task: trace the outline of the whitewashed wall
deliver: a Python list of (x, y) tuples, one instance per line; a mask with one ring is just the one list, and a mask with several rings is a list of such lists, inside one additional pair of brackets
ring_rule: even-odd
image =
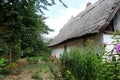
[(65, 51), (70, 51), (71, 49), (78, 48), (82, 48), (83, 46), (83, 39), (78, 39), (71, 41), (67, 43), (66, 42), (67, 50)]
[(66, 44), (66, 51), (70, 51), (72, 49), (77, 48), (81, 48), (81, 47), (83, 44), (83, 40), (81, 39), (76, 39), (78, 40), (73, 40), (63, 44), (56, 46), (52, 48), (52, 53), (54, 53), (58, 59), (60, 57), (60, 53), (61, 55), (64, 51), (64, 44)]
[(103, 34), (99, 34), (86, 38), (94, 41), (94, 47), (96, 48), (100, 46), (102, 43), (103, 45)]
[[(83, 48), (84, 39), (77, 39), (75, 40), (69, 41), (66, 43), (56, 46), (52, 48), (52, 53), (56, 54), (56, 57), (59, 58), (60, 57), (60, 53), (61, 55), (64, 51), (64, 44), (66, 44), (66, 51), (70, 51), (71, 49), (78, 48)], [(86, 37), (88, 38), (85, 40), (89, 39), (94, 41), (95, 45), (95, 47), (97, 47), (101, 44), (103, 43), (103, 34), (99, 34), (97, 35), (92, 36), (90, 37)]]
[[(103, 43), (107, 43), (108, 44), (105, 49), (107, 52), (111, 51), (114, 47), (114, 46), (110, 44), (113, 42), (112, 36), (114, 35), (108, 34), (103, 34)], [(108, 53), (106, 53), (104, 54), (106, 55), (102, 57), (105, 58), (102, 60), (106, 59), (105, 60), (111, 61), (112, 56), (111, 58), (111, 56), (107, 56)]]
[(54, 47), (52, 47), (52, 54), (55, 54), (58, 59), (60, 57), (60, 53), (61, 55), (64, 51), (64, 44), (59, 45)]
[(103, 43), (107, 43), (109, 45), (106, 46), (106, 50), (109, 51), (112, 49), (113, 49), (113, 45), (111, 45), (112, 41), (113, 41), (112, 36), (114, 35), (108, 34), (104, 34), (103, 37)]

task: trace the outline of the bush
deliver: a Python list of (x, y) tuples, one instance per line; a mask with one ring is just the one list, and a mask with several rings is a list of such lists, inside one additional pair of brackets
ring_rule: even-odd
[[(84, 50), (76, 49), (71, 50), (70, 52), (66, 52), (62, 54), (60, 58), (61, 64), (61, 71), (58, 73), (61, 73), (57, 75), (55, 71), (55, 70), (52, 69), (51, 71), (54, 72), (54, 75), (56, 78), (56, 80), (59, 80), (60, 80), (60, 78), (61, 77), (61, 79), (62, 80), (120, 80), (120, 32), (118, 33), (117, 31), (113, 37), (113, 42), (110, 44), (108, 45), (112, 45), (114, 46), (112, 50), (111, 48), (111, 51), (106, 51), (105, 46), (106, 48), (107, 44), (102, 45), (101, 48), (102, 49), (94, 49), (92, 45), (91, 47), (91, 44), (88, 44), (87, 47), (84, 48)], [(57, 79), (57, 78), (58, 77), (59, 79)], [(58, 75), (61, 75), (61, 76), (60, 76)]]
[(0, 78), (3, 78), (4, 76), (3, 74), (4, 70), (4, 66), (7, 64), (5, 62), (7, 61), (3, 58), (0, 58)]
[(7, 66), (4, 67), (4, 72), (10, 72), (15, 70), (18, 66), (18, 64), (14, 62), (10, 62)]
[(38, 63), (38, 62), (40, 58), (38, 57), (27, 57), (26, 59), (29, 64), (34, 64)]
[(97, 80), (120, 80), (120, 31), (116, 31), (113, 36), (112, 39), (113, 37), (113, 42), (110, 44), (106, 44), (106, 46), (105, 47), (109, 45), (112, 45), (113, 47), (113, 49), (112, 47), (110, 51), (106, 51), (106, 54), (104, 54), (108, 56), (108, 59), (104, 60), (104, 62), (102, 62), (102, 67), (100, 72), (99, 73), (100, 75)]
[(104, 60), (103, 62), (103, 57), (104, 53), (103, 55), (104, 48), (96, 52), (96, 50), (94, 50), (91, 48), (86, 48), (86, 51), (85, 51), (78, 49), (71, 50), (70, 52), (67, 52), (62, 55), (60, 59), (61, 63), (61, 66), (60, 71), (55, 70), (55, 68), (54, 67), (50, 67), (50, 69), (52, 73), (54, 76), (55, 80), (120, 80), (120, 61), (115, 58), (117, 57), (113, 56), (112, 55), (112, 60), (108, 61), (109, 60)]
[(101, 65), (101, 59), (102, 59), (100, 55), (94, 50), (92, 49), (94, 48), (86, 48), (86, 51), (85, 51), (78, 49), (74, 49), (69, 52), (64, 53), (61, 57), (60, 59), (61, 61), (62, 70), (62, 74), (64, 78), (67, 78), (67, 80), (70, 80), (68, 79), (70, 77), (71, 80), (71, 76), (74, 77), (73, 80), (75, 79), (76, 80), (93, 80), (97, 79), (98, 75), (99, 77), (98, 72), (99, 72), (101, 68), (100, 69)]
[(48, 63), (47, 62), (49, 61), (49, 57), (41, 56), (37, 57), (28, 57), (25, 59), (29, 62), (28, 63), (32, 64), (36, 63), (35, 64), (41, 61), (44, 62)]
[[(50, 70), (53, 75), (52, 79), (53, 78), (55, 80), (63, 80), (63, 78), (61, 76), (61, 72), (58, 70), (56, 70), (55, 66), (52, 64), (49, 65)], [(57, 67), (58, 67), (58, 66), (57, 65)]]
[[(101, 71), (99, 73), (100, 76), (98, 76), (97, 80), (120, 80), (120, 61), (115, 58), (117, 57), (113, 56), (112, 55), (112, 60), (108, 62), (107, 60), (103, 63), (102, 64)], [(118, 53), (118, 55), (119, 55), (119, 54)]]
[(39, 75), (41, 74), (36, 73), (32, 75), (32, 78), (39, 80), (42, 80), (41, 76)]

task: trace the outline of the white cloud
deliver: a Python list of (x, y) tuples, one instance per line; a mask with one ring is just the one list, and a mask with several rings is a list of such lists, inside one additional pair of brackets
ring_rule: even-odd
[(80, 3), (80, 8), (78, 9), (70, 7), (66, 9), (62, 10), (61, 9), (59, 10), (60, 16), (59, 16), (55, 18), (50, 18), (52, 17), (49, 18), (45, 21), (46, 23), (50, 28), (56, 30), (54, 32), (50, 32), (50, 34), (46, 36), (48, 37), (52, 37), (52, 38), (56, 36), (59, 32), (59, 31), (68, 21), (73, 15), (74, 17), (79, 13), (85, 9), (85, 6), (86, 2), (91, 2), (94, 3), (98, 0), (85, 0), (87, 1), (83, 3), (81, 5)]
[(46, 20), (46, 23), (50, 28), (55, 30), (56, 31), (49, 33), (51, 34), (47, 36), (49, 37), (53, 37), (56, 36), (59, 32), (59, 31), (68, 21), (72, 16), (76, 16), (80, 11), (74, 8), (69, 8), (65, 10), (59, 10), (61, 15), (56, 18), (50, 18)]

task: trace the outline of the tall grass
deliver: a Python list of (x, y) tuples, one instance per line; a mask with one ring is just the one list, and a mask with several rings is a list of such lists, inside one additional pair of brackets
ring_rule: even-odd
[(84, 51), (80, 49), (74, 49), (69, 52), (64, 53), (61, 57), (60, 59), (61, 61), (62, 69), (62, 73), (63, 71), (62, 76), (65, 78), (70, 78), (72, 75), (72, 78), (70, 79), (77, 80), (96, 80), (99, 75), (98, 72), (100, 71), (102, 58), (101, 54), (100, 56), (98, 52), (93, 49), (95, 48), (91, 48), (87, 47)]

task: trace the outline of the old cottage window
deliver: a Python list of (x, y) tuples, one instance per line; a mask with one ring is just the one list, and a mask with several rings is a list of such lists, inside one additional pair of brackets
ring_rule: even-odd
[(116, 12), (118, 13), (116, 14), (113, 20), (114, 28), (115, 32), (116, 30), (120, 30), (120, 12)]

